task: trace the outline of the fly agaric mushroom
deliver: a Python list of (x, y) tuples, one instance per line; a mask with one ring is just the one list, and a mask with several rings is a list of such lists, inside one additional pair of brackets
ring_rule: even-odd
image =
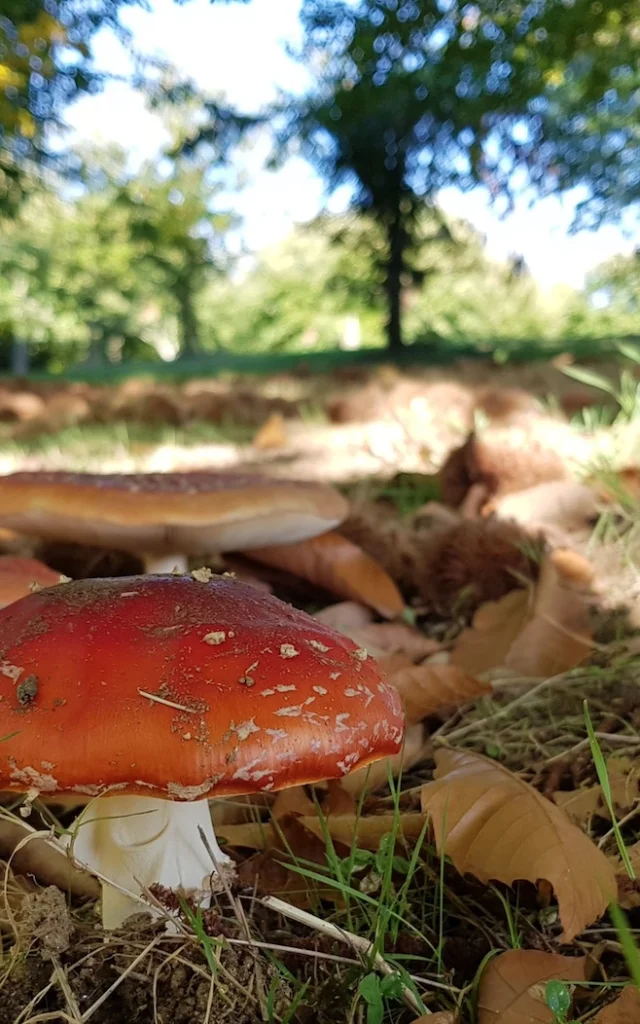
[(175, 567), (186, 570), (186, 556), (251, 548), (303, 540), (334, 528), (348, 515), (348, 502), (330, 486), (308, 482), (282, 481), (261, 476), (200, 472), (108, 475), (64, 472), (23, 472), (0, 477), (0, 525), (39, 538), (110, 546), (142, 556), (147, 573), (169, 572)]
[(37, 559), (26, 557), (10, 555), (2, 555), (0, 559), (0, 608), (18, 600), (31, 592), (40, 588), (54, 586), (68, 579), (56, 572)]
[[(75, 581), (30, 595), (0, 611), (0, 736), (0, 789), (45, 794), (81, 794), (94, 798), (78, 817), (71, 851), (78, 861), (131, 894), (155, 883), (205, 899), (214, 865), (228, 861), (216, 843), (207, 798), (270, 791), (335, 778), (399, 751), (404, 723), (399, 694), (383, 680), (374, 660), (347, 638), (275, 598), (230, 578), (199, 570), (188, 576), (149, 576)], [(103, 924), (114, 928), (139, 907), (134, 897), (103, 883)]]

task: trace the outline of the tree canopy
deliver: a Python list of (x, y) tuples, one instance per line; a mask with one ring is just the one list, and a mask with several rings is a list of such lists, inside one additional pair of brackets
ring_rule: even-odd
[[(519, 0), (481, 0), (474, 4), (437, 0), (303, 0), (304, 39), (300, 57), (315, 76), (315, 83), (301, 102), (291, 103), (279, 138), (286, 148), (298, 147), (323, 175), (331, 192), (344, 183), (352, 185), (354, 208), (371, 212), (386, 233), (387, 335), (392, 348), (402, 344), (401, 291), (411, 274), (411, 251), (418, 212), (446, 185), (468, 188), (483, 183), (495, 198), (509, 202), (519, 181), (544, 192), (586, 183), (590, 187), (588, 208), (603, 215), (633, 196), (633, 183), (640, 175), (633, 157), (638, 119), (631, 116), (638, 103), (638, 61), (632, 46), (640, 24), (640, 5), (634, 0), (613, 7), (584, 0), (544, 0), (526, 5)], [(624, 156), (624, 146), (631, 146), (631, 156)]]

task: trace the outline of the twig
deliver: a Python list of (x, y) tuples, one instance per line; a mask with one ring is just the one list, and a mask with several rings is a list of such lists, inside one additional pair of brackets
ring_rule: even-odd
[(52, 961), (54, 966), (53, 977), (64, 995), (68, 1010), (76, 1024), (81, 1024), (82, 1020), (82, 1016), (74, 994), (69, 984), (69, 982), (64, 970), (57, 957), (53, 956)]
[(111, 995), (145, 958), (149, 954), (153, 948), (159, 944), (161, 937), (157, 935), (131, 963), (103, 994), (85, 1012), (80, 1019), (83, 1024), (102, 1006)]
[[(281, 915), (347, 944), (356, 951), (366, 957), (371, 958), (375, 967), (381, 974), (391, 975), (396, 973), (389, 963), (375, 949), (371, 942), (339, 927), (332, 923), (321, 919), (274, 896), (268, 896), (259, 900), (263, 905)], [(405, 1003), (411, 1010), (420, 1014), (424, 1014), (424, 1007), (419, 1004), (411, 990), (403, 986), (402, 996)]]
[(567, 673), (561, 673), (539, 683), (520, 697), (494, 712), (494, 714), (475, 721), (444, 736), (447, 743), (453, 739), (457, 739), (500, 718), (510, 715), (515, 708), (530, 701), (541, 692), (546, 689), (557, 685), (560, 680), (576, 682), (582, 679), (582, 675), (578, 676), (571, 680), (567, 680)]
[[(198, 824), (198, 832), (205, 848), (211, 859), (218, 878), (224, 887), (227, 896), (249, 943), (251, 943), (252, 937), (248, 922), (242, 904), (234, 895), (225, 876), (225, 871), (220, 869), (220, 864), (202, 827)], [(263, 989), (264, 985), (264, 977), (254, 949), (253, 955), (255, 971), (256, 989), (256, 995), (265, 1020), (267, 1015), (267, 1007)]]

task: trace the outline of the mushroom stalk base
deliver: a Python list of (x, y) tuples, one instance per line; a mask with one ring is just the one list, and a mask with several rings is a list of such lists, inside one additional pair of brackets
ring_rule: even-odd
[(152, 574), (165, 575), (170, 574), (176, 569), (184, 573), (188, 570), (188, 561), (186, 556), (180, 552), (166, 555), (153, 555), (147, 554), (142, 556), (145, 572), (147, 574)]
[[(219, 865), (227, 865), (230, 861), (217, 844), (207, 801), (180, 802), (137, 796), (109, 796), (93, 800), (77, 818), (72, 849), (74, 858), (130, 892), (138, 893), (156, 883), (181, 895), (189, 895), (202, 905), (207, 904), (211, 894), (211, 875), (217, 873), (211, 854)], [(147, 909), (139, 902), (107, 884), (102, 883), (102, 922), (105, 929), (118, 928), (129, 915), (142, 912)], [(200, 828), (206, 840), (211, 853), (201, 838)]]

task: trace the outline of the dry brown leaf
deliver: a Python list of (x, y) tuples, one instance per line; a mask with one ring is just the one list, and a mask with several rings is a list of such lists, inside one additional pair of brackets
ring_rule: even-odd
[(569, 982), (585, 981), (586, 957), (574, 958), (539, 951), (517, 949), (505, 952), (491, 959), (481, 976), (478, 998), (478, 1024), (553, 1024), (554, 1014), (545, 1003), (545, 984), (551, 980), (563, 980)]
[(353, 796), (342, 787), (341, 780), (329, 780), (327, 783), (327, 790), (326, 795), (322, 802), (322, 811), (328, 817), (332, 815), (342, 816), (351, 814), (355, 815), (357, 810), (357, 802)]
[(514, 520), (524, 526), (538, 530), (546, 534), (558, 535), (582, 533), (590, 529), (599, 512), (598, 496), (593, 488), (570, 480), (558, 480), (544, 483), (494, 499), (485, 509), (485, 513), (491, 512), (500, 518)]
[(417, 662), (442, 649), (442, 645), (428, 637), (418, 629), (403, 623), (394, 622), (372, 623), (370, 610), (354, 602), (343, 602), (324, 609), (315, 614), (315, 618), (344, 634), (369, 652), (380, 664), (384, 664), (384, 670), (388, 673), (392, 662), (386, 659), (399, 655), (406, 659), (398, 667)]
[(315, 813), (315, 806), (313, 800), (308, 796), (304, 786), (301, 785), (288, 788), (277, 793), (276, 798), (271, 811), (273, 818), (277, 820), (289, 814), (295, 814), (299, 816), (311, 815)]
[(262, 450), (286, 447), (287, 441), (287, 436), (284, 418), (281, 412), (273, 412), (267, 419), (259, 429), (253, 439), (253, 446), (258, 449)]
[(403, 654), (409, 657), (413, 662), (417, 662), (442, 649), (442, 645), (427, 637), (419, 630), (402, 623), (375, 623), (359, 628), (347, 631), (343, 630), (354, 642), (368, 650), (371, 655), (377, 658), (382, 654)]
[(341, 597), (364, 603), (386, 618), (394, 618), (400, 615), (404, 608), (404, 601), (396, 585), (384, 569), (360, 548), (336, 532), (330, 532), (295, 544), (256, 549), (246, 553), (247, 557), (272, 567), (292, 573)]
[[(397, 829), (399, 841), (418, 839), (424, 826), (424, 815), (414, 812), (400, 815), (397, 822), (394, 814), (372, 815), (357, 819), (354, 814), (333, 816), (327, 819), (327, 827), (334, 842), (350, 849), (355, 836), (358, 848), (375, 852), (379, 847), (381, 838)], [(316, 817), (301, 819), (307, 829), (319, 838), (323, 837), (322, 824)]]
[(436, 753), (435, 781), (422, 787), (422, 810), (430, 815), (435, 839), (439, 851), (443, 848), (461, 874), (469, 873), (486, 883), (493, 879), (508, 884), (523, 878), (535, 884), (544, 879), (552, 885), (558, 903), (564, 943), (570, 941), (602, 915), (617, 893), (614, 869), (605, 856), (585, 834), (572, 824), (563, 812), (529, 785), (499, 764), (470, 751), (446, 749)]
[(537, 585), (531, 619), (515, 639), (504, 661), (505, 667), (518, 674), (525, 676), (548, 678), (573, 668), (586, 660), (592, 652), (592, 633), (589, 614), (589, 601), (592, 596), (593, 569), (590, 563), (576, 552), (561, 549), (552, 552), (543, 559), (539, 581)]
[(587, 824), (596, 812), (602, 812), (602, 793), (600, 785), (585, 787), (572, 791), (557, 791), (553, 793), (553, 799), (555, 804), (560, 807), (573, 823), (581, 826)]
[[(358, 818), (354, 813), (343, 815), (332, 815), (326, 819), (328, 831), (335, 842), (349, 849), (356, 834), (358, 848), (376, 851), (382, 836), (394, 830), (395, 815), (391, 814), (374, 815)], [(261, 851), (278, 848), (280, 842), (278, 831), (271, 823), (246, 823), (224, 827), (221, 839), (228, 847)], [(407, 839), (418, 839), (424, 824), (424, 817), (420, 812), (401, 814), (399, 821), (398, 835)], [(313, 841), (320, 840), (324, 843), (323, 826), (316, 814), (296, 819), (300, 826), (313, 837)], [(291, 820), (286, 818), (285, 823)]]
[(608, 776), (614, 805), (623, 815), (631, 810), (635, 805), (640, 797), (640, 766), (630, 758), (622, 755), (613, 755), (606, 760)]
[(516, 589), (505, 595), (497, 601), (487, 602), (479, 607), (473, 618), (471, 627), (465, 630), (457, 637), (451, 656), (450, 663), (470, 673), (480, 674), (503, 663), (513, 642), (528, 618), (530, 597), (528, 590)]
[(428, 716), (449, 710), (464, 704), (471, 703), (480, 696), (492, 693), (492, 687), (469, 675), (455, 665), (440, 665), (433, 664), (414, 666), (403, 668), (387, 677), (399, 692), (403, 701), (407, 724), (415, 724)]
[[(241, 884), (255, 887), (260, 893), (283, 896), (294, 905), (305, 908), (313, 908), (321, 898), (339, 903), (342, 897), (334, 887), (320, 885), (289, 869), (287, 865), (291, 854), (298, 860), (313, 862), (322, 866), (326, 861), (326, 844), (321, 829), (319, 835), (307, 827), (305, 822), (310, 821), (320, 825), (318, 817), (306, 818), (293, 814), (285, 814), (278, 821), (278, 827), (265, 827), (263, 834), (263, 852), (241, 862), (238, 868), (238, 877)], [(346, 856), (349, 851), (347, 847), (338, 850), (339, 855)]]
[(389, 678), (394, 674), (402, 669), (414, 667), (414, 661), (405, 654), (396, 653), (389, 655), (376, 655), (375, 659), (381, 671)]
[(242, 796), (237, 796), (232, 799), (218, 798), (210, 802), (209, 807), (215, 831), (224, 826), (238, 824), (245, 822), (254, 822), (260, 819), (261, 810), (272, 805), (276, 798), (276, 794), (266, 792)]
[(632, 985), (628, 985), (614, 1002), (603, 1008), (595, 1019), (594, 1024), (638, 1024), (640, 1020), (640, 990)]
[(592, 650), (589, 604), (592, 597), (593, 566), (577, 552), (559, 548), (543, 558), (540, 576), (532, 601), (528, 590), (514, 590), (498, 601), (485, 604), (478, 609), (471, 626), (459, 635), (453, 649), (451, 663), (476, 675), (502, 665), (518, 675), (545, 678), (569, 670), (587, 659)]
[(343, 601), (320, 610), (314, 616), (317, 620), (332, 628), (349, 636), (349, 631), (359, 629), (370, 624), (374, 615), (370, 609), (354, 601)]
[(640, 839), (627, 848), (627, 852), (633, 869), (636, 876), (640, 878)]
[(340, 780), (342, 787), (357, 798), (365, 788), (370, 793), (387, 784), (389, 766), (394, 777), (398, 776), (402, 770), (405, 774), (424, 757), (425, 745), (425, 733), (422, 723), (415, 723), (407, 727), (405, 731), (402, 751), (390, 758), (377, 761), (364, 768), (358, 769), (350, 773)]

